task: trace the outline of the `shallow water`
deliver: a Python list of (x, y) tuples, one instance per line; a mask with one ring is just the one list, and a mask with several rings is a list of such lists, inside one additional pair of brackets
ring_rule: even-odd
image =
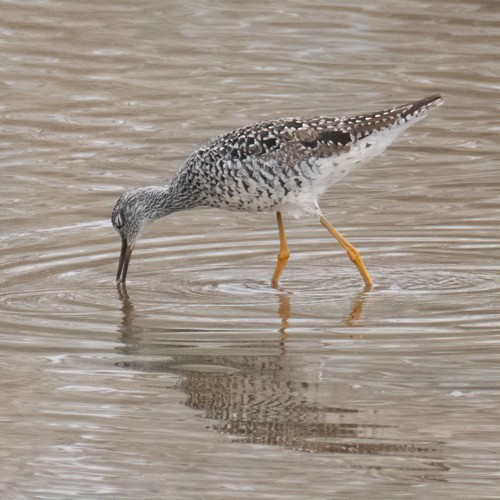
[[(499, 432), (499, 183), (498, 116), (500, 17), (496, 2), (442, 2), (376, 1), (367, 6), (341, 2), (228, 4), (224, 2), (78, 2), (49, 0), (41, 2), (0, 2), (1, 86), (0, 339), (1, 494), (3, 498), (455, 498), (498, 498)], [(171, 175), (194, 148), (218, 133), (270, 117), (370, 111), (437, 92), (445, 94), (446, 104), (404, 135), (382, 158), (348, 176), (323, 198), (323, 212), (361, 251), (377, 286), (364, 292), (357, 271), (324, 229), (309, 219), (285, 221), (292, 254), (278, 291), (269, 287), (278, 241), (274, 216), (199, 209), (174, 215), (156, 224), (135, 248), (126, 291), (114, 288), (119, 242), (109, 222), (111, 207), (124, 188), (151, 184)]]

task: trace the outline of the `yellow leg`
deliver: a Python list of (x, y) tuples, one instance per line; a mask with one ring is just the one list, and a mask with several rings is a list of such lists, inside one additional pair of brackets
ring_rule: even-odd
[(364, 264), (360, 254), (358, 250), (352, 245), (331, 225), (325, 217), (321, 215), (320, 220), (321, 224), (329, 231), (331, 235), (337, 239), (337, 240), (347, 253), (350, 259), (356, 266), (363, 278), (367, 287), (372, 287), (373, 281), (369, 273)]
[(279, 252), (277, 258), (277, 262), (275, 270), (272, 279), (272, 286), (276, 288), (278, 286), (278, 282), (286, 264), (290, 254), (283, 223), (282, 214), (279, 212), (277, 212), (277, 220), (279, 232), (280, 242), (280, 247)]

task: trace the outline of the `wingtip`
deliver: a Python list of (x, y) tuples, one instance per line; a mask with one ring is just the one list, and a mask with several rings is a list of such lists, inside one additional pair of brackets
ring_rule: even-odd
[(443, 104), (445, 100), (441, 94), (435, 94), (430, 96), (429, 96), (396, 108), (396, 110), (400, 110), (403, 116), (411, 116), (420, 115)]
[(439, 105), (443, 104), (445, 100), (442, 94), (435, 94), (433, 95), (432, 95), (427, 98), (429, 102), (430, 103), (434, 103), (435, 105)]
[(413, 105), (416, 108), (426, 107), (429, 108), (436, 107), (441, 105), (444, 103), (444, 99), (442, 95), (440, 94), (434, 94), (428, 97), (427, 97), (415, 102)]
[(434, 108), (435, 108), (442, 105), (440, 104), (444, 104), (444, 97), (440, 94), (434, 94), (430, 96), (420, 100), (415, 103), (415, 106), (429, 109)]

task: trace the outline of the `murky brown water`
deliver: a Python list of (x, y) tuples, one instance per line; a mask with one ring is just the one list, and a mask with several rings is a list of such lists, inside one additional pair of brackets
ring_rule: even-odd
[[(496, 1), (458, 2), (374, 1), (362, 7), (353, 2), (244, 2), (88, 1), (0, 2), (1, 226), (0, 357), (1, 498), (412, 498), (499, 498), (499, 252), (500, 184), (498, 143), (500, 14)], [(120, 243), (108, 220), (114, 201), (125, 188), (150, 184), (171, 175), (195, 147), (218, 133), (262, 119), (281, 116), (369, 111), (436, 92), (445, 94), (446, 104), (405, 135), (383, 158), (354, 173), (330, 192), (322, 204), (324, 212), (359, 247), (378, 286), (364, 294), (357, 271), (322, 227), (307, 219), (286, 222), (292, 254), (279, 291), (269, 288), (278, 242), (274, 216), (202, 210), (176, 214), (157, 224), (138, 245), (130, 270), (129, 297), (121, 297), (113, 285)]]

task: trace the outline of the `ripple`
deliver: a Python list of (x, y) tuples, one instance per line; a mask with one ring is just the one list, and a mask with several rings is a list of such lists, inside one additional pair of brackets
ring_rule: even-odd
[[(212, 297), (213, 298), (244, 298), (246, 304), (248, 305), (261, 303), (263, 300), (267, 300), (271, 296), (279, 296), (282, 292), (271, 287), (268, 281), (263, 282), (251, 281), (247, 282), (239, 281), (235, 281), (234, 277), (230, 276), (223, 277), (218, 280), (214, 280), (209, 277), (198, 275), (189, 280), (189, 284), (185, 286), (181, 283), (176, 283), (175, 291), (184, 295), (188, 298)], [(172, 287), (168, 288), (173, 291)]]
[(0, 302), (5, 308), (11, 311), (26, 314), (37, 315), (42, 312), (51, 312), (59, 314), (64, 314), (72, 310), (72, 303), (76, 298), (74, 294), (66, 290), (58, 290), (38, 289), (36, 290), (30, 290), (18, 291), (1, 297)]
[(492, 268), (489, 272), (475, 269), (473, 270), (463, 268), (453, 267), (453, 269), (443, 270), (442, 267), (432, 266), (424, 266), (426, 267), (413, 268), (404, 277), (408, 280), (403, 283), (401, 278), (396, 279), (393, 284), (388, 286), (389, 291), (398, 292), (414, 292), (424, 294), (431, 294), (437, 292), (446, 292), (454, 294), (466, 294), (483, 292), (488, 291), (498, 291), (500, 288), (500, 281)]
[[(313, 326), (317, 320), (336, 314), (345, 316), (348, 325), (363, 317), (363, 307), (372, 300), (371, 296), (392, 295), (398, 303), (412, 297), (427, 296), (436, 300), (443, 300), (439, 294), (474, 298), (486, 293), (498, 292), (500, 285), (494, 266), (476, 265), (470, 269), (455, 263), (427, 262), (441, 259), (440, 254), (433, 256), (418, 254), (407, 248), (408, 234), (390, 242), (390, 249), (403, 261), (411, 256), (421, 261), (405, 268), (386, 264), (384, 255), (386, 235), (374, 236), (370, 242), (363, 244), (371, 272), (377, 284), (371, 291), (363, 291), (361, 278), (341, 249), (334, 247), (329, 239), (296, 238), (295, 250), (277, 290), (269, 285), (274, 266), (276, 246), (275, 230), (239, 231), (237, 237), (232, 229), (220, 230), (212, 240), (200, 232), (141, 240), (134, 254), (129, 275), (128, 291), (143, 313), (155, 314), (175, 325), (189, 325), (197, 330), (201, 328), (227, 328), (228, 324), (235, 325), (252, 310), (250, 323), (266, 327), (276, 322), (276, 310), (280, 311), (282, 321), (290, 315), (290, 304), (303, 315), (301, 324)], [(39, 237), (45, 246), (45, 252), (39, 256), (35, 250), (39, 245), (35, 232), (27, 241), (26, 246), (4, 251), (4, 281), (0, 297), (0, 310), (3, 314), (3, 321), (13, 325), (34, 324), (42, 316), (46, 323), (77, 322), (84, 318), (91, 325), (98, 322), (112, 323), (123, 306), (114, 287), (114, 276), (118, 258), (118, 241), (102, 239), (107, 227), (101, 220), (93, 224), (86, 223), (83, 235), (81, 225), (64, 227), (65, 239), (61, 240), (61, 228), (40, 232)], [(469, 321), (491, 321), (491, 316), (479, 306), (479, 314)], [(421, 320), (408, 317), (407, 322)], [(443, 237), (439, 244), (447, 243)]]

